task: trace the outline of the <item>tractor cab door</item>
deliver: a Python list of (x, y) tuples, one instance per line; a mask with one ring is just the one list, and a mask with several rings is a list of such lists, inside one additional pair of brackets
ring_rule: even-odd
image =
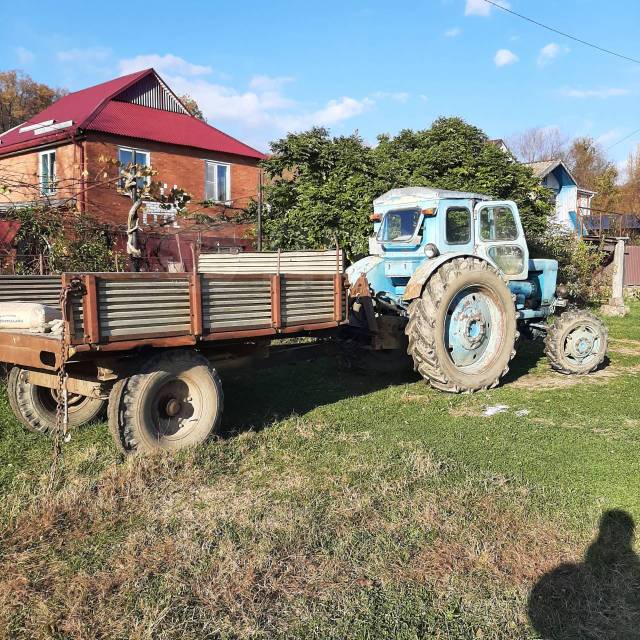
[[(471, 200), (449, 200), (443, 199), (438, 202), (439, 236), (438, 247), (441, 253), (450, 253), (455, 252), (472, 253), (474, 245), (473, 204)], [(430, 238), (430, 243), (436, 240)]]
[(528, 278), (528, 249), (517, 208), (513, 202), (505, 201), (485, 201), (477, 204), (474, 211), (475, 227), (475, 254), (486, 259), (497, 266), (509, 280), (523, 280)]

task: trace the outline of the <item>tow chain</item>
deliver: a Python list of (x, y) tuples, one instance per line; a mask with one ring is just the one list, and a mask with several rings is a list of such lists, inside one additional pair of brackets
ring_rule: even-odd
[(56, 402), (56, 420), (54, 430), (52, 463), (50, 469), (48, 488), (50, 492), (54, 487), (62, 450), (62, 443), (67, 437), (69, 421), (68, 414), (68, 397), (66, 365), (69, 357), (70, 339), (68, 328), (68, 299), (70, 294), (84, 294), (84, 286), (80, 278), (74, 278), (60, 291), (59, 303), (62, 315), (60, 362), (57, 377)]

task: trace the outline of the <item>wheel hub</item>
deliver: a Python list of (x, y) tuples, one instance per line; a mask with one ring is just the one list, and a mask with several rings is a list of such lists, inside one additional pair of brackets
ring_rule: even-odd
[(592, 354), (594, 350), (596, 341), (596, 335), (586, 327), (578, 327), (568, 335), (565, 348), (565, 354), (570, 357), (578, 360), (582, 360)]
[(445, 331), (445, 340), (452, 361), (458, 367), (468, 367), (481, 370), (493, 356), (496, 341), (499, 335), (500, 317), (500, 311), (492, 296), (487, 292), (471, 287), (460, 292), (451, 302), (448, 312), (448, 321)]
[(166, 404), (165, 410), (166, 414), (170, 417), (175, 417), (181, 412), (182, 408), (182, 402), (175, 398), (170, 398)]
[(481, 312), (477, 310), (470, 309), (468, 313), (464, 314), (459, 320), (461, 326), (459, 334), (464, 347), (470, 350), (475, 349), (482, 344), (486, 336), (486, 327), (485, 320)]

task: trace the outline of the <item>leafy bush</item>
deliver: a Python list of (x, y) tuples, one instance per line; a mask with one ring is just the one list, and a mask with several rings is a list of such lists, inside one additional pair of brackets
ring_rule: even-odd
[(15, 272), (19, 274), (39, 273), (41, 255), (49, 272), (74, 271), (113, 271), (115, 266), (112, 249), (114, 239), (106, 229), (88, 216), (80, 214), (69, 208), (56, 208), (42, 205), (15, 209), (6, 214), (7, 218), (19, 221), (21, 226), (15, 240), (16, 254)]
[(569, 232), (562, 226), (555, 224), (550, 224), (546, 232), (530, 242), (530, 255), (537, 257), (551, 258), (558, 261), (559, 265), (558, 282), (567, 286), (570, 297), (585, 302), (601, 302), (609, 296), (610, 280), (602, 268), (606, 255), (601, 248), (588, 244), (582, 239)]

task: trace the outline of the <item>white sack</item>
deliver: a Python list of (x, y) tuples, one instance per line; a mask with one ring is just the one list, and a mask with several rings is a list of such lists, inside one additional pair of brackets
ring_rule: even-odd
[(45, 332), (51, 322), (62, 318), (61, 311), (55, 308), (37, 303), (25, 302), (0, 302), (0, 330), (27, 330), (35, 332)]

